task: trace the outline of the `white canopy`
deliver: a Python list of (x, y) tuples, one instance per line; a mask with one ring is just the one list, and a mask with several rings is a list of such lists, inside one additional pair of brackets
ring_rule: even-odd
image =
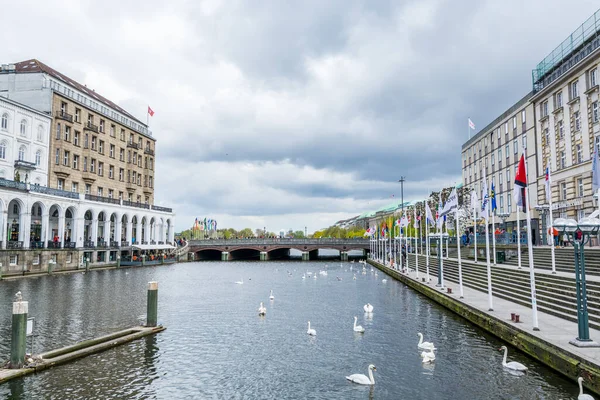
[(171, 245), (167, 244), (136, 244), (132, 245), (132, 248), (140, 250), (155, 250), (170, 249), (174, 249), (175, 247)]

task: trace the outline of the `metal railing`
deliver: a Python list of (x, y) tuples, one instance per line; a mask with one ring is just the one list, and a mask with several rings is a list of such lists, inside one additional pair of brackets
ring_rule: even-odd
[(332, 239), (326, 238), (318, 239), (314, 239), (268, 238), (250, 238), (246, 239), (217, 239), (195, 240), (190, 240), (189, 243), (194, 246), (198, 245), (202, 246), (225, 245), (243, 245), (266, 244), (273, 245), (280, 244), (303, 245), (303, 244), (310, 245), (369, 245), (369, 239), (364, 239), (360, 238), (356, 239)]
[(87, 122), (84, 127), (84, 129), (90, 130), (96, 132), (96, 134), (99, 130), (98, 131), (98, 126), (90, 122)]
[(85, 242), (84, 240), (84, 248), (95, 248), (95, 245), (93, 241), (86, 240)]
[(79, 192), (71, 192), (63, 190), (48, 187), (35, 184), (31, 184), (30, 187), (30, 191), (45, 194), (74, 199), (79, 199)]
[(100, 248), (107, 248), (107, 242), (105, 241), (98, 241), (97, 243), (97, 247)]
[(135, 202), (123, 200), (123, 202), (122, 202), (124, 206), (136, 207), (139, 208), (150, 209), (150, 205), (148, 204), (137, 202)]
[(23, 242), (21, 241), (8, 241), (7, 245), (7, 249), (22, 249), (23, 247)]
[(119, 199), (111, 198), (100, 196), (88, 194), (86, 194), (85, 197), (86, 200), (95, 201), (105, 203), (115, 204), (119, 205), (120, 204), (120, 200)]
[(129, 247), (130, 245), (128, 241), (121, 241), (121, 247)]
[(12, 188), (14, 189), (23, 190), (27, 190), (27, 185), (25, 184), (26, 183), (9, 180), (2, 178), (0, 178), (0, 187)]
[(172, 208), (163, 207), (154, 205), (152, 205), (151, 208), (152, 210), (166, 212), (172, 212)]
[(110, 242), (110, 247), (116, 248), (120, 247), (119, 242), (112, 240)]
[(55, 115), (56, 117), (67, 121), (72, 123), (73, 121), (73, 115), (70, 114), (64, 111), (57, 111)]
[(65, 242), (64, 244), (64, 248), (76, 248), (76, 242)]
[(140, 149), (140, 147), (137, 143), (133, 142), (128, 142), (127, 145), (127, 147), (136, 149)]
[(42, 241), (30, 241), (30, 248), (44, 248), (44, 242)]
[(51, 240), (50, 239), (47, 243), (47, 248), (51, 249), (53, 248), (57, 249), (61, 248), (61, 243), (59, 241), (55, 242)]
[(146, 154), (153, 155), (155, 154), (154, 150), (147, 148), (145, 150), (144, 148), (144, 153)]

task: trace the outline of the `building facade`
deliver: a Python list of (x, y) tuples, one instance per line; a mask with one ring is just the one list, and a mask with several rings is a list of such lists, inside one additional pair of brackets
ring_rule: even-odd
[(49, 116), (36, 110), (0, 96), (0, 178), (14, 180), (46, 186), (48, 181), (49, 134), (52, 121)]
[(49, 155), (46, 160), (49, 172), (47, 186), (54, 188), (104, 198), (121, 200), (131, 203), (152, 205), (154, 201), (155, 149), (156, 140), (152, 136), (146, 125), (109, 100), (37, 60), (28, 60), (14, 64), (3, 65), (0, 70), (0, 93), (40, 111), (52, 117), (49, 146)]
[(599, 83), (598, 66), (600, 62), (600, 42), (597, 24), (588, 24), (600, 17), (600, 11), (568, 37), (570, 45), (567, 52), (563, 44), (542, 61), (533, 72), (533, 86), (535, 92), (531, 100), (535, 107), (536, 117), (536, 129), (539, 138), (537, 152), (539, 190), (537, 194), (538, 203), (549, 206), (544, 187), (546, 166), (551, 170), (553, 213), (554, 217), (572, 218), (578, 220), (598, 209), (598, 204), (592, 191), (592, 158), (595, 146), (599, 146), (600, 140), (599, 107)]
[[(490, 191), (494, 183), (497, 208), (495, 215), (499, 218), (495, 220), (503, 225), (508, 233), (516, 231), (517, 217), (517, 208), (514, 202), (513, 193), (515, 176), (521, 155), (525, 154), (529, 187), (530, 202), (534, 205), (537, 198), (538, 189), (537, 180), (539, 173), (536, 158), (536, 134), (534, 118), (534, 107), (530, 101), (532, 93), (524, 97), (462, 145), (462, 173), (464, 190), (468, 192), (473, 190), (477, 193), (478, 199), (482, 199), (483, 182), (486, 181)], [(533, 207), (531, 215), (533, 242), (539, 244), (539, 218), (537, 210)], [(525, 232), (525, 214), (520, 211), (521, 230)]]

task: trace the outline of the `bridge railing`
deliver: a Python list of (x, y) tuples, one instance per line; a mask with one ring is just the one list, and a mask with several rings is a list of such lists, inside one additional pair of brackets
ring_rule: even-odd
[(331, 239), (327, 238), (319, 239), (296, 239), (284, 238), (280, 239), (274, 238), (250, 238), (248, 239), (238, 239), (194, 240), (189, 241), (190, 246), (211, 246), (234, 245), (315, 245), (362, 245), (369, 246), (369, 239)]

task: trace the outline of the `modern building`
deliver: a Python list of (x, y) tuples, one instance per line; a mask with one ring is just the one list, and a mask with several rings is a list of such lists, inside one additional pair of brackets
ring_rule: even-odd
[[(465, 191), (475, 191), (481, 200), (484, 179), (490, 191), (494, 183), (497, 208), (495, 215), (499, 217), (496, 221), (504, 224), (506, 231), (510, 233), (516, 230), (517, 216), (517, 210), (513, 198), (514, 180), (519, 161), (522, 154), (526, 154), (526, 160), (530, 200), (533, 204), (537, 198), (537, 178), (540, 174), (536, 160), (536, 138), (534, 108), (530, 101), (532, 92), (525, 96), (463, 144), (462, 149), (462, 166), (463, 186)], [(536, 210), (532, 210), (531, 220), (534, 243), (539, 243), (539, 218)], [(521, 212), (519, 218), (523, 233), (526, 223), (525, 214)]]
[(532, 74), (534, 92), (530, 100), (535, 107), (535, 122), (538, 135), (537, 150), (538, 191), (537, 196), (538, 203), (548, 206), (544, 187), (546, 166), (550, 166), (551, 174), (554, 217), (565, 217), (578, 219), (590, 214), (599, 207), (592, 191), (592, 156), (595, 148), (600, 142), (599, 107), (599, 83), (598, 66), (600, 62), (600, 9), (536, 66)]
[(48, 181), (48, 161), (50, 128), (52, 121), (48, 115), (9, 99), (3, 98), (0, 92), (0, 178), (25, 182), (46, 186)]
[(155, 154), (155, 140), (145, 124), (114, 103), (99, 94), (39, 61), (34, 59), (12, 64), (3, 64), (0, 69), (0, 94), (35, 109), (52, 117), (48, 164), (48, 187), (106, 198), (123, 200), (132, 203), (152, 205), (154, 200)]

